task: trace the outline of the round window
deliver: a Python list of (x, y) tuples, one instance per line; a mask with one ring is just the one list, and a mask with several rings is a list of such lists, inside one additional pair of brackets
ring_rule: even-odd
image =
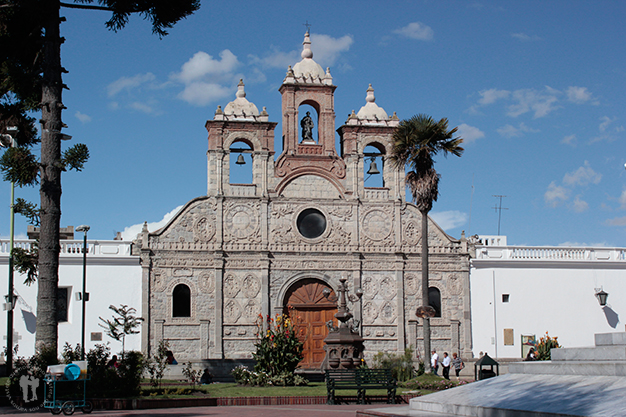
[(300, 234), (306, 238), (313, 239), (320, 237), (326, 229), (326, 217), (317, 209), (310, 208), (304, 210), (298, 215), (297, 222), (297, 226)]

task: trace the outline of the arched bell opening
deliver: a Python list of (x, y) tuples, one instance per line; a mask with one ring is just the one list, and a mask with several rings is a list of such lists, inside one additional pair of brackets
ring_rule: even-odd
[(329, 330), (326, 323), (331, 320), (336, 327), (338, 321), (333, 317), (337, 310), (336, 303), (330, 301), (324, 296), (323, 291), (328, 288), (334, 296), (334, 291), (328, 284), (321, 280), (313, 278), (306, 278), (297, 281), (289, 287), (285, 295), (283, 306), (283, 313), (289, 316), (295, 324), (295, 329), (299, 339), (303, 344), (303, 358), (299, 366), (304, 369), (320, 369), (325, 356), (324, 341), (328, 334)]
[(383, 146), (377, 143), (373, 143), (366, 146), (364, 150), (364, 161), (363, 165), (364, 185), (365, 188), (381, 188), (385, 187), (384, 170), (384, 158), (385, 152)]
[(230, 184), (253, 184), (253, 149), (251, 144), (247, 140), (239, 139), (234, 141), (229, 150), (230, 159), (229, 162), (229, 180)]

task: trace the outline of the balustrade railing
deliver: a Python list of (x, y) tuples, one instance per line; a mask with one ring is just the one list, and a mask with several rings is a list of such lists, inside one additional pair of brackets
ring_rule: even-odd
[(554, 247), (527, 247), (519, 246), (515, 247), (511, 246), (502, 247), (476, 246), (476, 260), (492, 260), (496, 259), (503, 260), (537, 261), (615, 261), (626, 262), (626, 249), (622, 248), (586, 248), (582, 247), (578, 248)]
[[(130, 256), (131, 252), (131, 243), (122, 241), (91, 241), (87, 240), (87, 253), (91, 256)], [(60, 256), (82, 256), (83, 240), (62, 240), (60, 243)], [(14, 240), (14, 247), (30, 250), (33, 240), (23, 240)], [(9, 240), (0, 240), (0, 256), (8, 256), (9, 252)]]

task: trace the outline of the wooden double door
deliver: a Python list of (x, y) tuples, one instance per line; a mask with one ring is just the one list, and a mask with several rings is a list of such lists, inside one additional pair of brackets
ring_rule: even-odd
[(334, 315), (337, 311), (336, 304), (327, 300), (323, 293), (323, 289), (329, 289), (334, 296), (333, 290), (323, 281), (315, 279), (303, 279), (292, 286), (287, 293), (285, 299), (284, 310), (294, 321), (299, 340), (303, 343), (303, 358), (299, 366), (304, 369), (320, 369), (325, 356), (324, 341), (328, 334), (329, 330), (326, 324), (331, 319), (336, 326)]

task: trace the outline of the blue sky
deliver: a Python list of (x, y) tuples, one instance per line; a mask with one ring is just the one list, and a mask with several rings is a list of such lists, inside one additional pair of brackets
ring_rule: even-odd
[[(331, 69), (335, 90), (336, 127), (344, 123), (350, 112), (363, 106), (369, 82), (374, 86), (377, 104), (402, 119), (423, 112), (437, 118), (447, 117), (465, 139), (465, 154), (461, 157), (438, 158), (436, 168), (442, 176), (439, 199), (431, 215), (450, 234), (458, 239), (462, 233), (494, 235), (498, 229), (497, 195), (504, 195), (500, 229), (511, 245), (585, 245), (626, 246), (626, 98), (625, 3), (617, 1), (473, 1), (247, 2), (240, 3), (203, 1), (200, 11), (176, 25), (162, 41), (152, 34), (148, 23), (135, 16), (119, 34), (105, 30), (106, 12), (64, 10), (62, 62), (69, 72), (64, 79), (70, 90), (64, 92), (64, 122), (70, 127), (63, 131), (90, 148), (91, 158), (82, 173), (63, 173), (62, 226), (89, 224), (89, 239), (112, 239), (118, 230), (131, 237), (143, 221), (151, 223), (151, 230), (178, 206), (206, 193), (207, 120), (213, 118), (216, 108), (234, 100), (239, 79), (243, 77), (248, 100), (268, 110), (270, 121), (281, 122), (279, 87), (289, 66), (299, 61), (306, 21), (311, 24), (312, 48), (316, 62)], [(7, 220), (0, 222), (0, 236), (8, 236), (9, 183), (2, 183), (1, 197)], [(37, 189), (16, 189), (16, 196), (38, 201)], [(17, 218), (16, 236), (25, 237), (26, 222)], [(276, 129), (277, 149), (280, 144), (280, 123)]]

